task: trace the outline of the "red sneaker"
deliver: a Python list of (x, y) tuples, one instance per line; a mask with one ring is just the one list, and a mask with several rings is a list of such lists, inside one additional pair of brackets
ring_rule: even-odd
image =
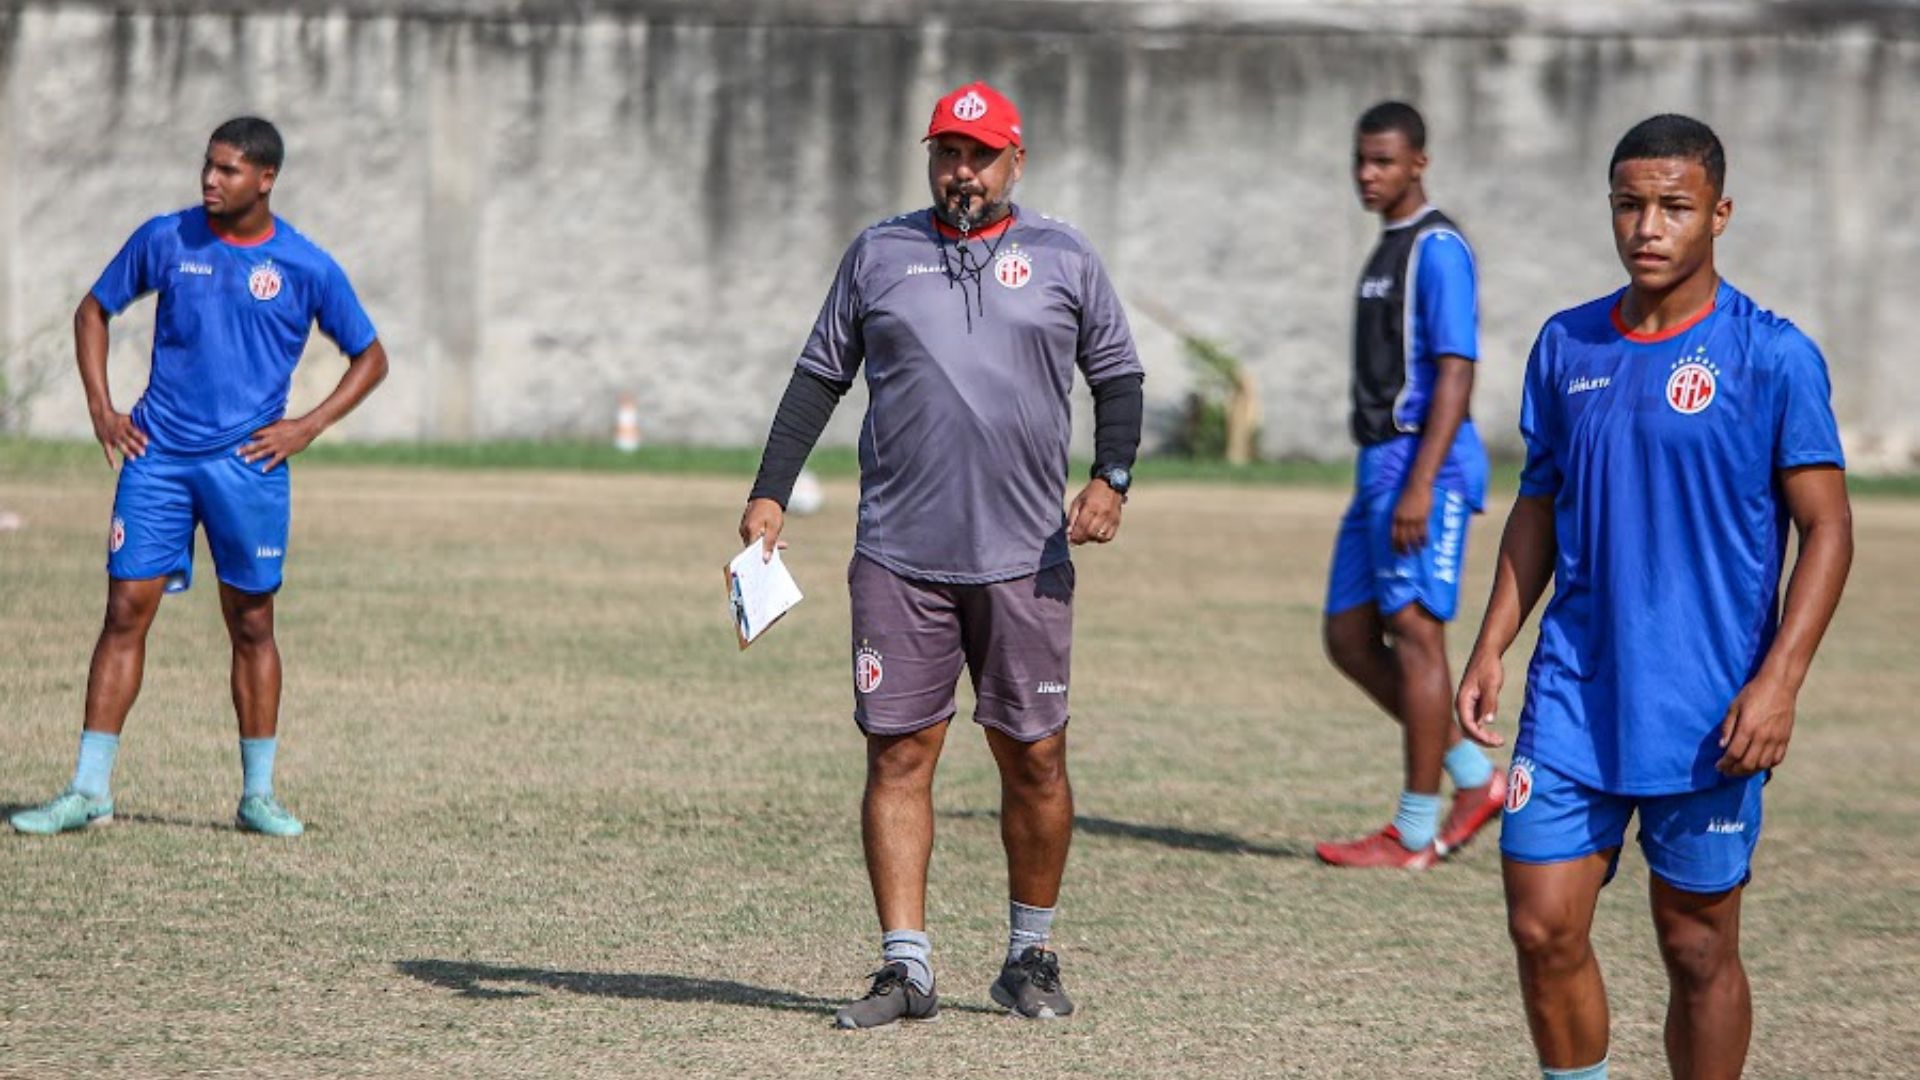
[(1456, 791), (1450, 813), (1436, 836), (1435, 846), (1440, 857), (1444, 858), (1465, 845), (1500, 812), (1506, 797), (1507, 785), (1505, 773), (1496, 767), (1489, 782), (1478, 787)]
[(1333, 866), (1361, 868), (1393, 868), (1413, 870), (1427, 869), (1437, 864), (1439, 857), (1433, 844), (1420, 851), (1410, 851), (1402, 843), (1397, 828), (1391, 823), (1381, 831), (1357, 840), (1343, 843), (1321, 843), (1314, 849), (1321, 861)]

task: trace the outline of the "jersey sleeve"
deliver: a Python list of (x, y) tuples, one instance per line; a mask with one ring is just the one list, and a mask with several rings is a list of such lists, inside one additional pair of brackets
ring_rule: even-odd
[(1422, 354), (1434, 358), (1451, 354), (1470, 360), (1478, 360), (1477, 317), (1477, 282), (1472, 252), (1463, 237), (1453, 232), (1441, 230), (1425, 234), (1420, 243), (1415, 284), (1417, 321), (1427, 346)]
[(1090, 385), (1097, 385), (1117, 377), (1144, 374), (1124, 308), (1098, 256), (1089, 249), (1084, 253), (1085, 263), (1082, 275), (1076, 362)]
[(1562, 467), (1559, 455), (1558, 408), (1559, 400), (1554, 391), (1557, 380), (1553, 376), (1548, 327), (1537, 339), (1529, 358), (1524, 382), (1520, 416), (1520, 430), (1526, 450), (1526, 459), (1521, 473), (1519, 494), (1523, 496), (1555, 495), (1562, 486)]
[(1803, 333), (1789, 327), (1776, 344), (1775, 388), (1775, 468), (1785, 469), (1818, 464), (1844, 465), (1844, 456), (1831, 403), (1831, 387), (1826, 363), (1817, 346)]
[(798, 368), (839, 384), (849, 384), (856, 378), (864, 359), (863, 305), (859, 288), (858, 275), (864, 244), (863, 237), (852, 244), (843, 257), (815, 323), (797, 361)]
[(162, 274), (156, 240), (166, 226), (168, 218), (158, 217), (147, 222), (132, 234), (92, 287), (90, 293), (110, 315), (118, 315), (136, 300), (157, 288)]
[(375, 327), (361, 305), (347, 275), (337, 264), (329, 260), (326, 280), (315, 317), (319, 329), (350, 357), (358, 356), (372, 346), (377, 338)]

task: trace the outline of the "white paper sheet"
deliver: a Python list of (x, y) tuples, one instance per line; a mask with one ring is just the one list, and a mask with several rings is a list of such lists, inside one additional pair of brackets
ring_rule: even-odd
[(776, 550), (770, 560), (763, 559), (762, 544), (756, 540), (730, 562), (726, 570), (728, 593), (740, 649), (744, 649), (768, 629), (783, 615), (803, 599), (802, 593)]

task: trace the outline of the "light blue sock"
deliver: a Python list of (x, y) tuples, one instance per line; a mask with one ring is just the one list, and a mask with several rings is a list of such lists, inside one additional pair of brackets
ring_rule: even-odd
[(1410, 851), (1420, 851), (1432, 844), (1437, 831), (1443, 799), (1437, 794), (1423, 794), (1403, 790), (1393, 823), (1399, 832), (1402, 844)]
[(1044, 948), (1050, 943), (1050, 932), (1056, 909), (1037, 907), (1010, 900), (1010, 931), (1006, 963), (1015, 963), (1029, 946)]
[(273, 772), (278, 738), (269, 738), (239, 739), (243, 772), (243, 797), (259, 796), (270, 797), (273, 793)]
[(883, 934), (883, 959), (887, 962), (899, 962), (907, 968), (909, 980), (923, 993), (932, 993), (934, 980), (930, 965), (930, 937), (926, 932), (919, 930), (890, 930)]
[(1542, 1066), (1543, 1080), (1607, 1080), (1608, 1068), (1608, 1061), (1604, 1058), (1598, 1063), (1587, 1067), (1571, 1069), (1555, 1069)]
[(1472, 789), (1486, 784), (1492, 779), (1493, 763), (1479, 747), (1470, 742), (1462, 740), (1447, 751), (1443, 759), (1443, 766), (1457, 789)]
[(83, 730), (74, 774), (70, 785), (71, 789), (91, 798), (105, 798), (110, 792), (110, 783), (119, 744), (119, 735)]

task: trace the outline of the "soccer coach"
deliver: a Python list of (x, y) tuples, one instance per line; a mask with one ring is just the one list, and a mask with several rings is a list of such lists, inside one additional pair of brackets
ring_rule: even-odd
[[(964, 663), (976, 691), (976, 710), (1002, 777), (1002, 833), (1009, 869), (1010, 933), (1005, 965), (990, 995), (1016, 1016), (1042, 1020), (1071, 1013), (1049, 937), (1071, 836), (1073, 807), (1065, 760), (1074, 575), (1068, 545), (1111, 542), (1118, 530), (1141, 430), (1143, 373), (1122, 307), (1095, 252), (1076, 230), (1011, 202), (1025, 162), (1019, 115), (1011, 102), (985, 83), (972, 83), (938, 101), (925, 137), (932, 206), (868, 227), (847, 250), (774, 419), (740, 532), (774, 550), (794, 480), (837, 404), (863, 366), (870, 396), (860, 438), (862, 488), (855, 552), (849, 571), (855, 719), (867, 739), (868, 773), (861, 812), (864, 848), (883, 937), (883, 961), (867, 995), (837, 1013), (838, 1027), (865, 1028), (938, 1014), (924, 904), (933, 833), (932, 783)], [(1071, 420), (1069, 397), (1077, 365), (1095, 395), (1096, 457), (1091, 480), (1063, 514)]]

